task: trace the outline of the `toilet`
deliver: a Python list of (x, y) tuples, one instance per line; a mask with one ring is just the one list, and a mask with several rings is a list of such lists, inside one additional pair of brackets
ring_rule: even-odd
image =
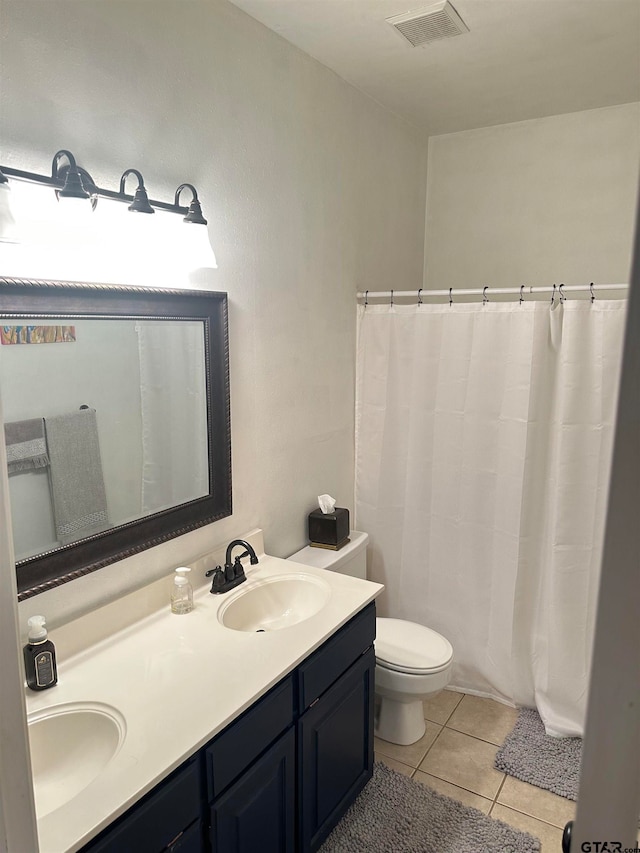
[[(433, 630), (419, 624), (395, 618), (377, 618), (375, 648), (376, 657), (375, 680), (376, 705), (375, 734), (383, 740), (404, 745), (414, 743), (425, 734), (425, 724), (422, 701), (438, 693), (449, 683), (453, 660), (453, 649), (448, 640)], [(366, 549), (369, 537), (367, 533), (351, 531), (349, 542), (338, 551), (307, 546), (288, 558), (299, 563), (366, 579)]]

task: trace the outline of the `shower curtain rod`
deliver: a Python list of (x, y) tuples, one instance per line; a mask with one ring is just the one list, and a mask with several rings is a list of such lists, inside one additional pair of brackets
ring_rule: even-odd
[(550, 294), (555, 299), (556, 294), (563, 300), (565, 292), (572, 292), (585, 291), (590, 293), (592, 301), (596, 298), (596, 294), (601, 291), (622, 291), (628, 289), (628, 284), (597, 284), (592, 283), (583, 285), (564, 285), (528, 286), (524, 285), (512, 288), (493, 288), (486, 286), (482, 288), (464, 289), (456, 289), (452, 288), (436, 290), (421, 289), (408, 291), (357, 291), (357, 300), (364, 300), (365, 305), (369, 299), (382, 299), (387, 298), (393, 301), (398, 298), (416, 298), (420, 303), (424, 297), (445, 297), (452, 301), (457, 297), (466, 296), (480, 296), (487, 301), (491, 295), (518, 295), (522, 301), (525, 295)]

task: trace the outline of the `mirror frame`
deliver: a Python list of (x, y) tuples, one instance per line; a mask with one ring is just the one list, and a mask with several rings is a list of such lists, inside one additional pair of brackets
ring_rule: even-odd
[(35, 318), (36, 319), (110, 317), (114, 318), (196, 320), (204, 323), (209, 483), (209, 493), (205, 496), (115, 527), (72, 543), (16, 561), (18, 599), (23, 600), (232, 514), (230, 397), (227, 293), (222, 292), (169, 289), (47, 280), (0, 278), (0, 318)]

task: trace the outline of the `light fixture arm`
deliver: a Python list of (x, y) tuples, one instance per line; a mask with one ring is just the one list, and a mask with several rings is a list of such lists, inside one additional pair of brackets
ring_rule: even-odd
[(185, 189), (189, 189), (192, 194), (192, 200), (198, 200), (197, 192), (195, 188), (192, 184), (188, 183), (182, 183), (177, 189), (175, 193), (175, 198), (174, 202), (176, 206), (178, 206), (180, 193)]
[(120, 183), (119, 190), (120, 194), (125, 195), (125, 183), (126, 179), (129, 175), (133, 174), (137, 177), (138, 181), (138, 188), (144, 187), (144, 183), (142, 175), (139, 171), (133, 168), (129, 168), (122, 175), (120, 179)]
[(54, 156), (52, 161), (51, 174), (52, 179), (57, 180), (61, 179), (61, 175), (58, 168), (59, 161), (61, 157), (66, 157), (68, 161), (68, 167), (77, 172), (78, 168), (74, 155), (69, 151), (65, 149), (60, 149)]

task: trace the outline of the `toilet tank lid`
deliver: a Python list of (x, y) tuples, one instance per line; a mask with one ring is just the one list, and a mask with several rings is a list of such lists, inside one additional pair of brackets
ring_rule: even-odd
[(349, 542), (337, 551), (329, 549), (308, 546), (291, 555), (288, 559), (317, 568), (339, 571), (342, 565), (351, 559), (366, 547), (369, 539), (368, 533), (352, 530), (349, 535)]
[(376, 629), (375, 652), (377, 660), (391, 668), (416, 672), (436, 670), (446, 666), (453, 658), (453, 648), (447, 639), (435, 631), (422, 625), (408, 621), (390, 618), (376, 618)]

